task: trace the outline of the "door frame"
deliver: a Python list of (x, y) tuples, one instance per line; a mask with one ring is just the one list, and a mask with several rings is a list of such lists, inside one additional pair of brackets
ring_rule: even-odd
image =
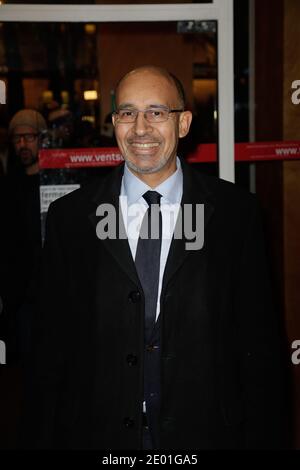
[(218, 160), (220, 178), (233, 182), (235, 178), (234, 137), (234, 41), (233, 0), (213, 0), (212, 3), (192, 4), (159, 4), (97, 5), (82, 5), (0, 4), (0, 22), (7, 22), (124, 22), (185, 21), (192, 20), (198, 21), (205, 20), (217, 21), (218, 27)]

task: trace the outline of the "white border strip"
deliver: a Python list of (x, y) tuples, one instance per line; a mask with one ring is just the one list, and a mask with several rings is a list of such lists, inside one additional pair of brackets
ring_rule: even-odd
[(82, 22), (135, 21), (167, 21), (190, 20), (218, 20), (218, 13), (220, 0), (216, 0), (213, 4), (160, 4), (136, 5), (132, 4), (124, 5), (69, 5), (13, 4), (6, 4), (0, 5), (0, 21), (21, 21), (40, 22), (44, 21), (53, 22)]
[(219, 174), (220, 178), (233, 182), (235, 181), (235, 168), (234, 145), (235, 141), (234, 132), (234, 39), (233, 0), (221, 0), (220, 5), (221, 11), (218, 29), (218, 86), (219, 94), (218, 98), (219, 102), (219, 144), (218, 148), (219, 154)]

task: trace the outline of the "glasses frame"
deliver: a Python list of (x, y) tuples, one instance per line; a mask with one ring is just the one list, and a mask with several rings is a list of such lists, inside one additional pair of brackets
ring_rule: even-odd
[[(15, 144), (20, 143), (22, 138), (23, 138), (26, 143), (31, 143), (35, 141), (39, 136), (39, 133), (21, 133), (19, 134), (13, 134), (11, 138), (11, 141)], [(29, 140), (28, 137), (28, 136), (30, 136)]]
[[(132, 124), (136, 122), (139, 113), (143, 113), (144, 114), (144, 118), (148, 123), (153, 124), (167, 122), (171, 113), (182, 112), (184, 112), (184, 109), (170, 109), (166, 107), (150, 107), (144, 110), (140, 110), (136, 108), (122, 108), (118, 110), (116, 110), (111, 114), (115, 117), (116, 121), (122, 124)], [(152, 121), (147, 118), (147, 112), (152, 111), (157, 111), (163, 110), (162, 111), (167, 111), (167, 115), (166, 119), (156, 121), (156, 120)], [(128, 111), (126, 110), (136, 113), (133, 119), (132, 120), (124, 121), (120, 121), (119, 115), (120, 111)]]

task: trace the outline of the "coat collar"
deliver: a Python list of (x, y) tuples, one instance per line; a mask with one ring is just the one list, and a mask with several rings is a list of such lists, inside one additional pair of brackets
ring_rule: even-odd
[(96, 189), (92, 197), (93, 209), (89, 214), (89, 218), (95, 231), (95, 237), (96, 235), (96, 227), (100, 219), (96, 214), (97, 208), (102, 204), (110, 204), (116, 209), (116, 230), (117, 238), (115, 239), (107, 238), (101, 241), (97, 239), (97, 243), (102, 243), (105, 248), (107, 249), (123, 270), (136, 285), (140, 285), (135, 266), (132, 256), (127, 238), (119, 238), (118, 235), (121, 231), (124, 234), (125, 230), (119, 206), (119, 198), (122, 179), (124, 168), (124, 164), (122, 164), (116, 168), (103, 180), (100, 183)]

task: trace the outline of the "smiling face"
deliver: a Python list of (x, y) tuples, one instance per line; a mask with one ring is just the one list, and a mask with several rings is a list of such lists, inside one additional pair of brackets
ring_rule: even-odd
[[(121, 123), (113, 116), (116, 138), (121, 152), (128, 166), (134, 174), (151, 186), (155, 186), (169, 177), (176, 169), (176, 152), (179, 138), (185, 136), (188, 132), (192, 117), (189, 111), (178, 113), (171, 113), (166, 121), (158, 123), (148, 122), (142, 112), (138, 113), (136, 120), (132, 123)], [(163, 106), (172, 109), (182, 109), (182, 104), (176, 87), (172, 80), (155, 69), (145, 69), (135, 70), (129, 74), (120, 82), (116, 96), (117, 109), (125, 108), (143, 110), (153, 107)]]

